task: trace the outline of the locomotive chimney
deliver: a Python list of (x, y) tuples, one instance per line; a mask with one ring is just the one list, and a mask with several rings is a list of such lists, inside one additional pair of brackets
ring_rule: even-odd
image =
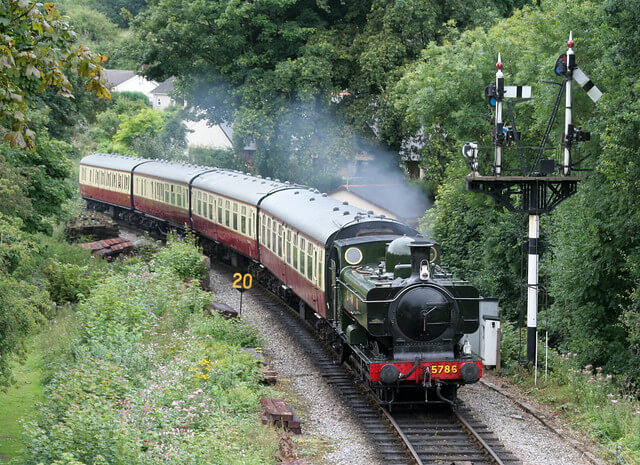
[(418, 279), (425, 281), (431, 278), (431, 269), (430, 256), (433, 244), (434, 243), (418, 239), (408, 245), (411, 252), (411, 278)]

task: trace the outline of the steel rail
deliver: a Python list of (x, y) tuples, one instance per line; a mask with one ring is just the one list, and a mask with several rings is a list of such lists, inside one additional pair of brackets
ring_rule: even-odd
[(453, 412), (456, 418), (463, 426), (483, 448), (488, 454), (491, 460), (493, 460), (496, 465), (505, 465), (501, 459), (493, 449), (479, 434), (460, 414), (456, 409), (452, 409)]
[(392, 425), (402, 440), (404, 444), (410, 452), (411, 456), (415, 461), (417, 465), (424, 465), (417, 452), (413, 446), (408, 438), (397, 423), (391, 414), (385, 408), (381, 407), (379, 408), (384, 414), (387, 419)]

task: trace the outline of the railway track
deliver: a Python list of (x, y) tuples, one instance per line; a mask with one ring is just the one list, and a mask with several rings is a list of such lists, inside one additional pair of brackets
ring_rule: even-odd
[(385, 414), (407, 446), (415, 463), (419, 464), (494, 465), (515, 465), (521, 463), (512, 453), (508, 451), (492, 433), (487, 426), (473, 418), (470, 412), (463, 405), (454, 411), (445, 406), (438, 406), (427, 409), (396, 410), (392, 413), (384, 410)]
[(332, 386), (358, 419), (378, 450), (381, 461), (389, 465), (429, 464), (456, 465), (517, 465), (521, 462), (499, 442), (486, 425), (474, 418), (463, 405), (454, 411), (444, 406), (403, 410), (396, 408), (391, 412), (380, 407), (348, 368), (334, 363), (335, 354), (318, 340), (313, 330), (296, 315), (293, 310), (278, 298), (265, 289), (256, 289), (256, 296), (261, 305), (272, 313), (308, 354), (328, 384)]

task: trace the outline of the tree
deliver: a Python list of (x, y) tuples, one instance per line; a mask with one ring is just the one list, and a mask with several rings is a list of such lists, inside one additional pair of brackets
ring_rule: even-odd
[(34, 107), (37, 96), (47, 88), (55, 88), (62, 96), (73, 98), (73, 89), (69, 76), (78, 75), (84, 82), (87, 90), (94, 92), (101, 97), (106, 98), (110, 95), (105, 87), (100, 64), (106, 58), (92, 53), (83, 44), (77, 44), (76, 35), (72, 28), (60, 15), (52, 3), (38, 4), (30, 0), (7, 0), (0, 3), (0, 96), (0, 130), (5, 140), (13, 146), (22, 147), (32, 147), (35, 134), (28, 124), (29, 110)]
[(0, 145), (0, 200), (7, 199), (0, 203), (0, 213), (17, 218), (26, 230), (31, 232), (40, 231), (47, 232), (51, 230), (51, 224), (59, 220), (63, 210), (62, 205), (71, 197), (73, 189), (69, 178), (71, 174), (71, 163), (69, 159), (72, 152), (71, 145), (63, 141), (52, 139), (44, 129), (37, 135), (35, 148), (27, 153), (26, 149), (12, 148), (5, 144)]
[[(186, 99), (214, 123), (233, 123), (237, 147), (256, 141), (258, 170), (274, 170), (278, 176), (299, 175), (301, 180), (310, 172), (331, 173), (346, 158), (353, 158), (357, 148), (354, 136), (375, 140), (377, 131), (382, 142), (395, 150), (399, 149), (402, 134), (398, 135), (398, 119), (385, 94), (400, 76), (407, 63), (416, 58), (429, 42), (443, 38), (448, 28), (442, 24), (452, 20), (462, 28), (498, 15), (494, 3), (479, 1), (370, 0), (355, 2), (304, 0), (262, 0), (254, 2), (221, 1), (151, 0), (148, 9), (137, 17), (133, 25), (139, 38), (140, 61), (146, 65), (145, 75), (160, 80), (177, 75), (176, 85)], [(327, 161), (313, 166), (317, 159)]]
[(161, 113), (157, 111), (149, 108), (141, 110), (137, 113), (131, 116), (127, 115), (122, 115), (120, 127), (113, 137), (114, 141), (121, 143), (128, 147), (131, 146), (135, 138), (142, 137), (153, 137), (159, 135), (162, 131), (164, 127), (164, 122)]

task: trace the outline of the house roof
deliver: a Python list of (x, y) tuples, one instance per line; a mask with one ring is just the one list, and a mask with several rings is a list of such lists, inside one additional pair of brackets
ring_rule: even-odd
[[(233, 142), (233, 126), (225, 122), (222, 123), (219, 126), (230, 142)], [(245, 144), (244, 150), (249, 151), (254, 151), (256, 150), (256, 146), (254, 141), (250, 141), (246, 146)]]
[(420, 218), (431, 205), (430, 201), (425, 194), (418, 189), (404, 183), (391, 183), (387, 184), (347, 184), (341, 186), (328, 195), (341, 191), (349, 192), (377, 206), (394, 214), (399, 218), (406, 219)]
[(115, 70), (105, 69), (107, 81), (108, 86), (113, 87), (117, 86), (122, 83), (130, 79), (135, 76), (135, 72), (128, 70)]
[(161, 83), (155, 88), (150, 92), (153, 94), (161, 94), (166, 95), (173, 91), (174, 87), (175, 77), (171, 77)]

